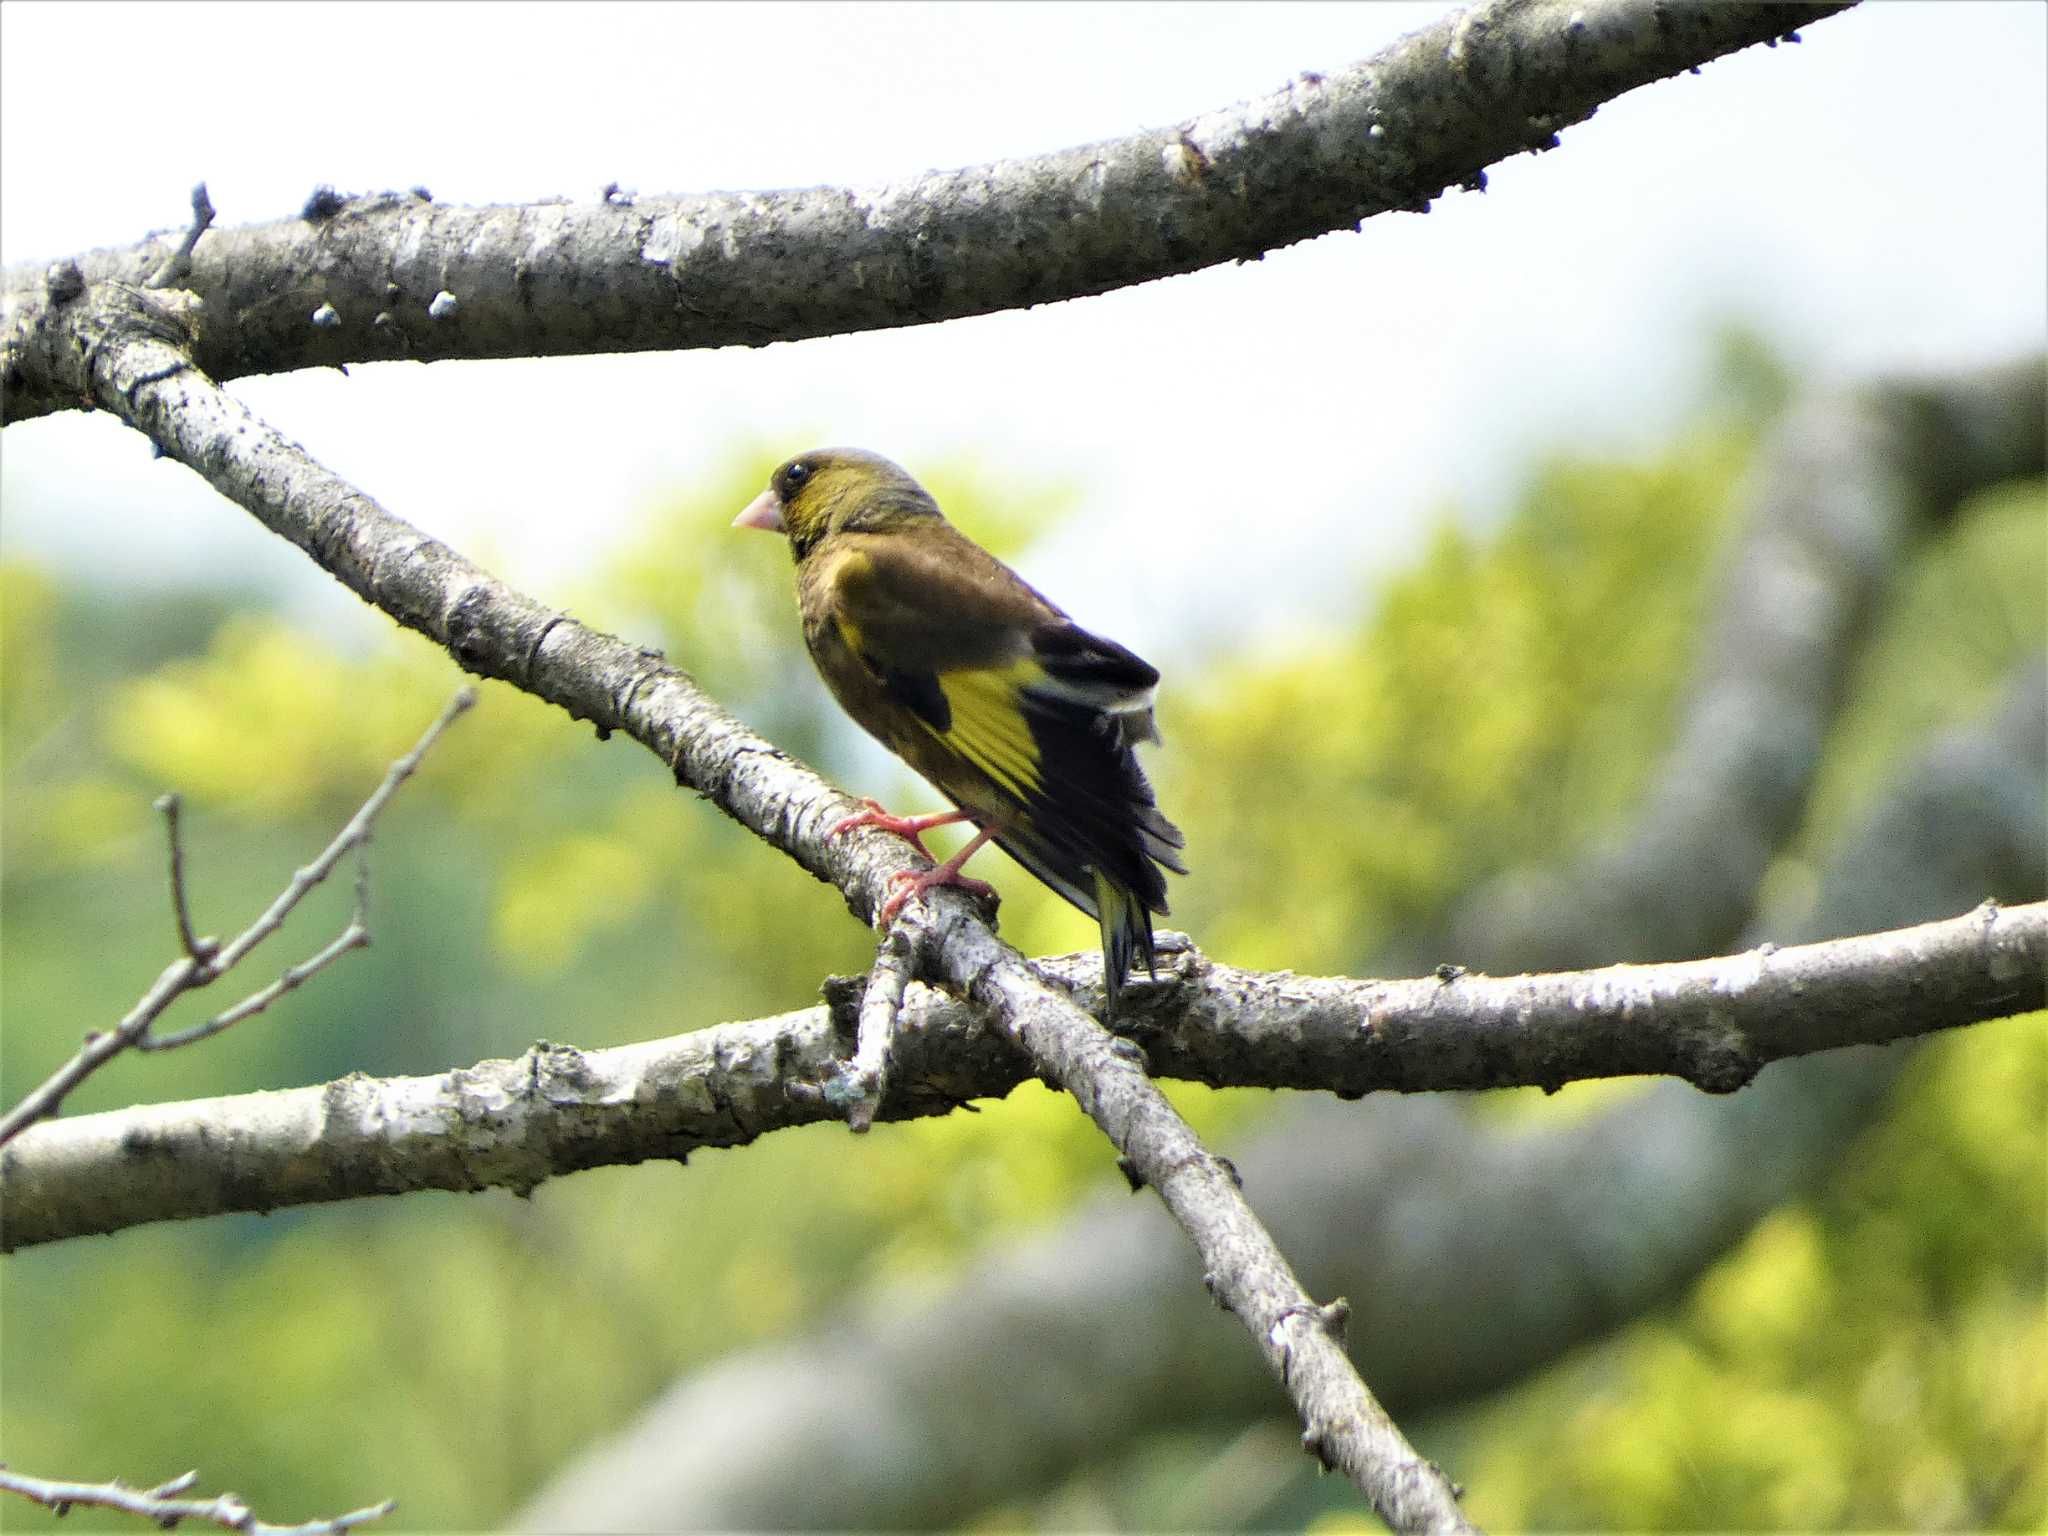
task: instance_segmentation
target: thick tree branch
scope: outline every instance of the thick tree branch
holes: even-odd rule
[[[1883,1044],[2048,1006],[2048,904],[1985,906],[1962,916],[1888,932],[1691,962],[1499,979],[1467,974],[1397,983],[1247,972],[1206,960],[1178,935],[1167,935],[1160,981],[1136,987],[1117,1076],[1140,1048],[1152,1075],[1229,1086],[1331,1090],[1341,1095],[1533,1086],[1620,1075],[1667,1074],[1715,1092],[1744,1086],[1764,1063],[1847,1046]],[[430,1189],[531,1188],[578,1169],[675,1158],[844,1114],[813,1085],[838,1080],[862,1000],[857,977],[840,986],[837,1004],[600,1051],[550,1045],[432,1077],[375,1080],[358,1074],[323,1086],[125,1109],[42,1124],[0,1157],[0,1251],[157,1221]],[[914,982],[903,996],[892,1082],[878,1102],[884,1120],[944,1114],[968,1098],[1001,1097],[1034,1074],[1030,1061],[984,1024],[981,1009]],[[1034,961],[1038,977],[1092,1009],[1101,1006],[1099,955]]]
[[[1162,1009],[1172,1048],[1161,1052],[1150,1035],[1155,999],[1149,997],[1131,1029],[1166,1075],[1230,1085],[1331,1089],[1341,1094],[1530,1086],[1553,1090],[1570,1081],[1629,1075],[1672,1075],[1710,1093],[1739,1090],[1767,1063],[1845,1046],[1885,1044],[1951,1027],[2036,1010],[2048,1002],[2048,903],[2003,909],[1991,902],[1966,916],[1895,931],[1787,948],[1769,943],[1727,958],[1500,979],[1456,971],[1420,981],[1378,982],[1255,974],[1202,962],[1181,962]]]
[[[546,356],[726,346],[918,324],[1083,296],[1269,252],[1391,210],[1423,210],[1449,187],[1484,185],[1485,167],[1522,152],[1555,147],[1558,133],[1619,95],[1847,8],[1842,3],[1706,3],[1702,0],[1496,0],[1454,13],[1347,69],[1300,76],[1269,96],[1129,137],[995,164],[911,176],[890,185],[477,208],[436,205],[419,192],[344,199],[323,188],[296,219],[207,233],[190,253],[186,281],[209,315],[195,359],[215,379],[375,360]],[[54,303],[42,264],[6,272],[0,354],[6,421],[78,406],[25,343]],[[83,279],[140,285],[166,264],[166,239],[76,258]]]

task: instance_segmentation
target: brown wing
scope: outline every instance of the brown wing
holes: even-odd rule
[[[844,534],[819,553],[817,578],[826,609],[835,617],[852,648],[882,670],[921,673],[1000,664],[1026,654],[1034,630],[1064,621],[1065,615],[1006,566],[950,526],[936,521],[919,525],[914,533]]]

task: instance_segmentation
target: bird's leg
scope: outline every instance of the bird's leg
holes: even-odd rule
[[[862,802],[866,809],[840,820],[827,829],[824,837],[828,842],[857,827],[873,826],[907,839],[927,858],[932,857],[920,839],[926,830],[970,819],[960,810],[907,817],[895,816],[885,810],[878,801],[864,797]]]
[[[963,864],[995,834],[997,828],[987,827],[982,829],[954,855],[931,871],[919,874],[900,872],[890,877],[894,890],[886,900],[879,915],[880,926],[886,927],[910,898],[923,896],[928,889],[948,885],[960,887],[977,896],[993,898],[997,893],[990,884],[961,874]],[[958,812],[938,819],[946,821],[968,819]],[[912,818],[929,822],[933,818]]]

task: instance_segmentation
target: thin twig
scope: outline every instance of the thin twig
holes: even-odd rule
[[[154,806],[165,818],[168,842],[169,877],[174,913],[181,945],[188,957],[201,962],[211,959],[218,949],[217,940],[196,938],[191,920],[185,879],[180,819],[183,799],[173,791],[158,798]]]
[[[858,1040],[856,1052],[840,1076],[827,1089],[828,1100],[834,1099],[834,1091],[850,1096],[845,1108],[848,1125],[855,1134],[868,1132],[887,1089],[893,1041],[908,984],[916,964],[917,950],[904,925],[892,924],[882,937],[858,1014]]]
[[[278,998],[297,987],[352,949],[367,947],[372,943],[368,925],[369,867],[366,838],[356,844],[358,868],[355,890],[355,903],[350,922],[340,935],[308,960],[288,969],[275,981],[205,1023],[166,1037],[146,1032],[135,1044],[139,1051],[169,1050],[207,1038],[266,1008]]]
[[[308,960],[287,970],[279,979],[207,1023],[157,1041],[148,1037],[153,1024],[178,997],[216,982],[277,929],[306,894],[321,882],[348,851],[366,844],[378,816],[445,729],[476,702],[473,688],[461,689],[410,752],[393,764],[383,781],[323,852],[310,864],[295,872],[285,889],[251,925],[222,948],[210,939],[193,939],[185,906],[176,796],[167,796],[158,802],[170,828],[172,893],[186,954],[166,968],[145,995],[112,1030],[89,1034],[79,1052],[0,1119],[0,1146],[31,1124],[56,1112],[70,1092],[113,1057],[130,1048],[166,1049],[204,1039],[263,1009],[347,952],[366,944],[367,869],[359,870],[356,911],[349,925],[338,938]]]
[[[320,884],[350,849],[367,840],[378,816],[446,728],[476,703],[475,689],[466,687],[459,691],[410,752],[393,763],[382,783],[313,863],[295,872],[289,884],[264,913],[241,934],[224,946],[212,967],[216,975],[225,972],[274,932],[309,891]]]
[[[171,1035],[159,1036],[146,1032],[134,1042],[134,1049],[146,1052],[174,1049],[204,1040],[259,1012],[353,949],[368,947],[371,941],[369,931],[353,919],[340,935],[307,960],[286,970],[274,981],[206,1022]]]
[[[191,195],[192,220],[179,246],[143,285],[151,289],[166,289],[179,283],[192,272],[192,254],[199,238],[212,224],[215,214],[205,181],[194,185]]]
[[[389,1514],[397,1507],[392,1499],[326,1519],[291,1525],[280,1525],[262,1521],[237,1494],[225,1493],[208,1500],[184,1500],[174,1497],[196,1484],[198,1472],[188,1472],[148,1490],[134,1490],[117,1480],[97,1484],[41,1479],[0,1469],[0,1489],[14,1492],[63,1516],[76,1506],[109,1509],[151,1521],[168,1530],[185,1519],[203,1520],[246,1536],[335,1536]]]
[[[113,1030],[88,1033],[80,1051],[0,1119],[0,1145],[4,1145],[33,1123],[54,1113],[67,1095],[81,1082],[109,1060],[128,1048],[173,1000],[196,984],[193,978],[204,966],[188,956],[172,963],[138,1003]]]

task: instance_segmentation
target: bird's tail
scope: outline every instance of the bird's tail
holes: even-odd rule
[[[1149,976],[1156,966],[1151,911],[1137,892],[1097,870],[1094,879],[1097,913],[1101,929],[1106,1000],[1105,1017],[1114,1020],[1121,986],[1130,973],[1134,961],[1142,958]]]

